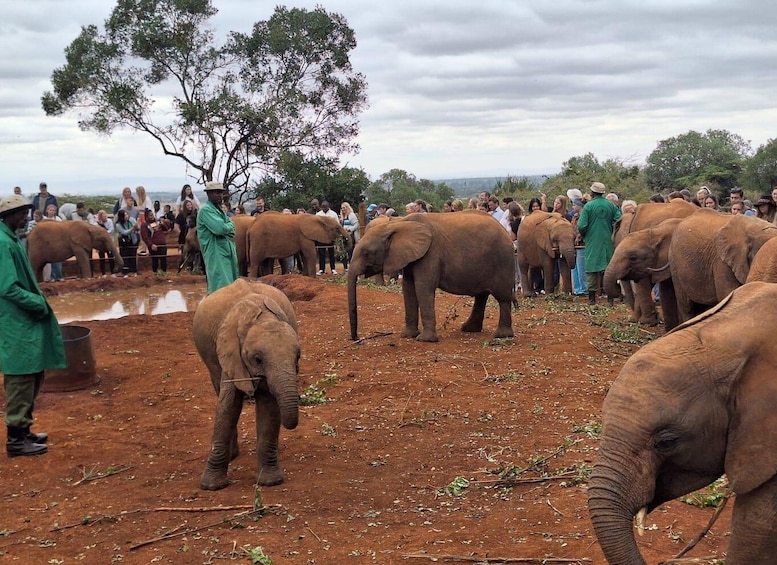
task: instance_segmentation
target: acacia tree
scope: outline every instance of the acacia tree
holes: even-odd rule
[[[769,139],[766,144],[760,146],[753,156],[746,161],[742,178],[742,187],[758,194],[763,194],[771,191],[773,187],[777,186],[777,139]]]
[[[65,49],[66,65],[54,70],[51,77],[53,89],[42,96],[42,107],[49,117],[77,111],[80,129],[108,135],[122,127],[148,134],[158,142],[164,154],[183,159],[199,181],[221,180],[232,194],[246,191],[253,172],[271,170],[281,154],[290,149],[313,155],[337,156],[345,151],[357,151],[358,114],[366,105],[366,83],[364,77],[352,69],[348,53],[356,47],[355,35],[343,16],[317,7],[314,11],[277,7],[269,20],[255,23],[250,34],[231,32],[223,45],[217,45],[209,20],[218,12],[210,0],[118,0],[101,34],[95,25],[83,26],[80,35]]]
[[[719,185],[725,193],[736,184],[742,164],[751,152],[750,144],[740,136],[727,131],[710,129],[703,134],[692,130],[684,134],[660,141],[657,147],[648,157],[645,171],[647,184],[657,189],[689,188],[699,184],[711,183]]]

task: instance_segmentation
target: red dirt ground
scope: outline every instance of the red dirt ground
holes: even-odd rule
[[[281,461],[287,480],[281,485],[259,489],[266,510],[261,517],[253,514],[255,465],[253,408],[245,407],[239,426],[242,450],[228,470],[233,484],[218,492],[201,491],[198,486],[209,445],[215,397],[205,369],[192,345],[192,312],[77,323],[91,328],[100,383],[83,391],[40,395],[34,428],[51,433],[49,454],[33,458],[3,458],[1,475],[0,563],[252,563],[288,564],[443,563],[605,563],[587,514],[585,478],[595,456],[601,405],[608,387],[629,355],[638,347],[613,337],[612,322],[628,333],[626,306],[589,308],[583,299],[525,298],[514,316],[515,340],[492,340],[499,310],[489,306],[484,334],[464,334],[457,329],[468,314],[472,299],[439,293],[437,303],[439,344],[420,343],[401,338],[403,307],[399,287],[359,286],[361,342],[349,340],[345,277],[314,280],[294,275],[266,279],[288,293],[299,317],[302,351],[298,389],[308,398],[325,397],[329,402],[302,407],[298,429],[281,432]],[[672,501],[650,515],[640,546],[649,564],[668,560],[705,529],[715,510]],[[42,285],[48,294],[205,282],[198,276],[159,278],[147,273],[138,278],[77,280]],[[686,557],[724,557],[730,523],[730,503],[709,533]],[[637,336],[661,335],[662,329],[638,329]],[[258,547],[271,561],[260,561]]]

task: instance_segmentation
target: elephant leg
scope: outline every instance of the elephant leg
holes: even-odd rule
[[[637,282],[634,286],[635,313],[639,307],[640,316],[637,321],[642,324],[649,325],[658,325],[658,316],[652,296],[652,282],[646,278]]]
[[[677,303],[674,286],[671,279],[659,282],[659,289],[661,300],[661,309],[663,316],[665,328],[668,331],[679,325],[679,321]]]
[[[91,265],[91,249],[87,252],[86,250],[81,248],[77,248],[74,253],[76,258],[77,263],[80,273],[80,277],[85,279],[87,278],[91,278],[92,274]]]
[[[279,463],[278,452],[279,435],[281,422],[280,411],[277,401],[270,394],[258,392],[256,396],[255,413],[256,424],[258,469],[256,479],[257,485],[270,486],[282,483],[284,479],[283,473]]]
[[[311,242],[310,246],[302,249],[304,275],[314,278],[316,277],[316,268],[318,255],[314,244]]]
[[[727,556],[730,563],[739,563],[751,565],[765,565],[773,563],[777,552],[777,538],[774,534],[777,529],[777,514],[774,509],[777,505],[777,477],[772,477],[769,481],[750,492],[743,494],[737,494],[734,508],[732,514],[732,534]]]
[[[228,485],[227,471],[231,456],[231,446],[236,441],[237,425],[241,412],[243,400],[243,393],[230,384],[221,387],[219,394],[214,423],[214,429],[211,441],[211,446],[207,461],[205,470],[201,478],[200,487],[205,490],[220,490]]]
[[[475,296],[475,301],[469,318],[461,327],[462,331],[467,332],[482,332],[485,309],[488,297],[488,293],[482,293]]]
[[[530,272],[530,268],[528,264],[521,264],[519,261],[520,282],[521,292],[524,297],[531,297],[533,294],[531,285]]]
[[[542,267],[543,279],[543,289],[546,295],[554,294],[553,293],[555,289],[554,284],[555,259],[551,259],[544,262]]]
[[[494,338],[505,338],[514,337],[514,332],[512,326],[512,320],[511,309],[514,298],[514,294],[508,299],[498,300],[500,313],[498,326]]]
[[[252,256],[249,262],[249,276],[252,278],[256,278],[260,276],[261,272],[261,267],[263,258],[258,255],[254,255],[256,256]]]
[[[402,283],[402,287],[405,310],[405,327],[402,333],[402,337],[415,338],[421,333],[419,329],[419,305],[414,281],[413,277],[409,273],[405,273]]]
[[[574,291],[572,283],[571,270],[568,264],[564,258],[560,262],[560,277],[562,284],[564,294],[574,294]]]
[[[677,308],[678,322],[682,323],[688,320],[692,317],[693,305],[688,295],[681,286],[675,285],[674,286]]]

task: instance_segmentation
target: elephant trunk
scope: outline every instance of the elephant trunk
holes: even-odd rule
[[[639,552],[634,534],[633,518],[635,513],[632,509],[637,507],[640,503],[634,503],[636,492],[640,492],[640,488],[633,488],[632,482],[618,466],[605,461],[595,464],[588,488],[588,506],[597,539],[607,561],[611,565],[642,565],[646,563]]]
[[[615,270],[608,267],[604,273],[603,282],[604,291],[608,297],[617,298],[621,296],[621,289],[618,283],[618,277],[615,272]]]
[[[560,244],[559,249],[560,255],[565,259],[570,269],[571,270],[575,269],[576,263],[576,251],[574,246],[574,242],[573,240],[566,244]]]
[[[112,253],[114,257],[114,264],[117,272],[121,272],[124,266],[124,262],[119,250],[117,246],[114,245]]]
[[[291,430],[297,428],[299,417],[299,394],[297,386],[297,376],[295,371],[291,370],[283,373],[275,378],[269,380],[268,384],[271,393],[278,403],[281,419],[281,423],[284,428]]]
[[[348,306],[350,326],[351,338],[354,341],[358,339],[358,318],[357,309],[356,286],[358,274],[352,262],[349,270],[348,277]]]

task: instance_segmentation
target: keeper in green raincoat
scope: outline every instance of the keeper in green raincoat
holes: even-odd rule
[[[602,281],[604,273],[614,253],[614,244],[612,239],[613,227],[616,221],[620,219],[622,214],[620,209],[604,197],[605,185],[600,182],[594,182],[589,189],[593,199],[584,205],[577,224],[577,228],[584,240],[585,246],[585,266],[589,295],[589,304],[596,304],[596,292],[602,292]]]
[[[235,242],[235,225],[226,214],[222,208],[224,187],[222,183],[210,182],[206,185],[205,191],[208,197],[208,201],[199,211],[197,217],[197,234],[205,265],[208,295],[222,287],[227,286],[239,278],[239,270]]]
[[[58,322],[49,304],[37,284],[25,250],[16,234],[18,230],[26,225],[31,206],[22,195],[12,195],[0,201],[0,369],[4,376],[4,387],[6,402],[5,421],[7,429],[7,454],[11,457],[43,454],[47,451],[48,434],[32,432],[34,402],[44,381],[44,370],[49,368],[64,369],[67,365],[62,336]]]

